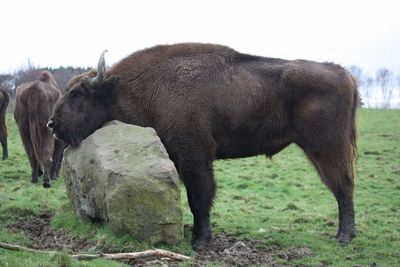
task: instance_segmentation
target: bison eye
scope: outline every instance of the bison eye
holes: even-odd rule
[[[70,96],[71,94],[72,98],[77,99],[81,98],[85,96],[86,96],[86,92],[84,90],[80,89],[76,90],[74,90],[70,92]]]

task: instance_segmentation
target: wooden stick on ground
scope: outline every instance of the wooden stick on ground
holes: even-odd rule
[[[93,254],[84,254],[72,255],[73,258],[80,260],[88,260],[97,258],[101,258],[113,260],[130,259],[134,259],[152,257],[157,257],[168,258],[174,260],[181,261],[188,260],[191,258],[190,257],[172,252],[160,249],[151,249],[153,250],[148,250],[140,252],[125,253],[105,254],[107,253]]]
[[[190,260],[190,257],[172,252],[160,249],[153,249],[151,250],[147,250],[142,252],[122,253],[108,254],[104,253],[94,254],[79,254],[71,255],[72,258],[79,260],[90,260],[94,259],[101,258],[112,260],[133,259],[152,257],[169,258],[167,259],[175,260],[179,261]],[[53,254],[57,251],[47,251],[31,249],[26,247],[4,243],[0,241],[0,248],[16,251],[24,251],[36,253],[40,253]]]
[[[23,251],[35,253],[43,253],[50,254],[57,253],[54,251],[45,251],[33,249],[17,245],[9,244],[1,242],[0,243],[0,248],[16,251]]]

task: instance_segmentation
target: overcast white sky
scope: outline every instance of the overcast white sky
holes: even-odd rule
[[[224,44],[241,52],[264,56],[291,59],[301,58],[319,61],[332,61],[347,66],[355,64],[374,75],[376,70],[383,66],[390,68],[396,74],[400,74],[400,2],[387,0],[365,1],[336,0],[332,1],[291,1],[287,0],[273,1],[243,1],[207,0],[191,1],[166,0],[126,1],[120,0],[106,1],[60,0],[46,1],[0,0],[0,72],[10,72],[26,64],[28,57],[33,64],[43,67],[76,66],[95,66],[102,50],[108,49],[106,57],[107,64],[112,64],[134,51],[158,44],[185,42],[202,42]]]

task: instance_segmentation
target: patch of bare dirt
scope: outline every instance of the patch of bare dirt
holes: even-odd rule
[[[223,234],[215,235],[214,240],[207,250],[199,252],[195,257],[194,261],[196,266],[205,266],[213,262],[218,262],[219,265],[224,266],[253,266],[257,265],[278,266],[284,266],[277,263],[277,259],[280,258],[287,261],[305,256],[310,256],[314,254],[309,248],[303,247],[288,249],[282,249],[275,245],[265,245],[260,241],[246,238],[244,239],[240,239],[236,237]]]
[[[22,231],[30,236],[32,243],[31,248],[41,250],[59,250],[57,251],[65,250],[75,252],[83,251],[87,251],[89,247],[93,247],[93,245],[83,239],[73,237],[67,233],[61,230],[55,230],[51,228],[50,223],[53,212],[49,211],[45,211],[37,216],[31,217],[19,217],[16,222],[7,226],[7,228],[13,231]]]
[[[221,266],[255,266],[259,265],[276,266],[286,266],[285,264],[277,263],[283,261],[290,265],[290,260],[306,256],[311,256],[315,254],[307,247],[300,247],[288,249],[283,249],[275,245],[265,245],[260,241],[247,238],[241,239],[237,237],[223,233],[219,233],[214,236],[214,240],[210,244],[207,249],[196,253],[193,258],[193,266],[206,266],[212,263],[217,263]],[[85,240],[74,237],[61,230],[55,230],[51,228],[50,223],[53,213],[50,211],[46,211],[37,216],[23,217],[18,218],[16,222],[7,226],[11,231],[22,231],[30,236],[32,243],[31,248],[41,250],[70,251],[73,253],[80,253],[89,250],[96,246]],[[132,266],[179,266],[179,262],[153,261],[149,262],[148,259],[138,259],[139,260],[124,261]],[[102,251],[107,253],[111,253],[114,251]]]

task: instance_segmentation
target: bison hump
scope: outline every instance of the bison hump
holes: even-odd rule
[[[49,82],[49,81],[51,78],[51,74],[48,72],[47,71],[43,71],[43,73],[42,71],[38,79],[43,82]]]

